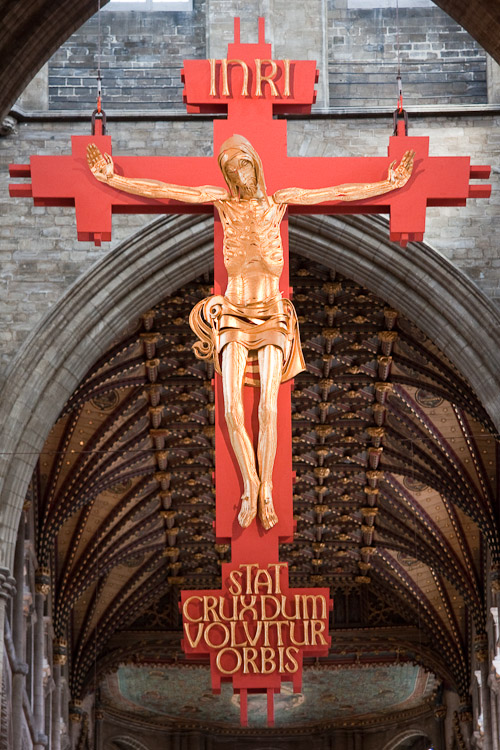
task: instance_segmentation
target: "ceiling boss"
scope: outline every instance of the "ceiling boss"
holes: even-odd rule
[[[411,177],[415,152],[407,150],[397,167],[392,161],[385,180],[364,184],[346,184],[315,189],[283,188],[268,196],[260,157],[247,139],[240,135],[233,135],[221,145],[218,162],[228,189],[212,186],[190,187],[144,179],[129,178],[115,174],[111,156],[102,154],[93,143],[87,147],[88,164],[96,179],[122,191],[150,198],[172,200],[190,203],[212,203],[218,211],[224,231],[223,254],[228,280],[224,295],[213,295],[197,303],[190,314],[190,324],[199,339],[193,346],[197,358],[213,360],[216,369],[222,376],[226,422],[231,443],[243,479],[243,491],[238,520],[243,529],[248,527],[258,514],[263,527],[269,530],[279,521],[273,503],[272,475],[277,443],[277,401],[279,385],[305,369],[300,343],[297,317],[291,300],[282,298],[279,282],[284,262],[280,226],[288,204],[310,205],[334,201],[356,201],[380,195],[403,187]],[[242,395],[247,365],[251,360],[258,368],[260,388],[258,445],[256,454],[246,429]]]

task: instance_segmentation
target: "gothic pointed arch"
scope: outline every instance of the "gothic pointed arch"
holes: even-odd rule
[[[0,397],[0,419],[6,427],[4,438],[5,452],[2,456],[1,523],[6,530],[2,564],[9,568],[11,563],[19,515],[39,452],[64,402],[68,400],[91,365],[97,361],[128,322],[184,283],[208,270],[212,263],[212,222],[210,218],[189,216],[156,220],[110,253],[72,286],[26,341],[12,364]],[[428,246],[420,242],[404,251],[387,241],[384,221],[377,217],[297,217],[291,222],[290,241],[292,250],[339,272],[374,291],[412,320],[433,340],[469,381],[493,423],[500,427],[500,340],[499,315],[491,303],[464,275]]]

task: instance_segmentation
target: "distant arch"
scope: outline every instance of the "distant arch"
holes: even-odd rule
[[[431,740],[428,735],[424,731],[417,729],[407,729],[396,736],[386,744],[382,750],[428,750],[431,746]],[[421,746],[419,745],[415,746],[415,741],[417,741],[421,738]]]
[[[119,736],[107,741],[105,748],[105,750],[150,750],[149,747],[142,742],[134,738],[127,736]]]

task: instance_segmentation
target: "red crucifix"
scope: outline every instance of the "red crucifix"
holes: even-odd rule
[[[241,722],[247,724],[247,693],[267,692],[269,725],[273,724],[273,696],[284,680],[292,681],[295,691],[300,690],[303,655],[320,656],[329,653],[328,612],[331,607],[328,589],[289,589],[287,565],[279,563],[278,544],[291,541],[293,535],[290,383],[281,384],[278,400],[279,437],[273,476],[274,502],[280,523],[266,531],[256,521],[243,530],[237,522],[241,480],[229,441],[224,415],[221,379],[216,376],[216,536],[219,541],[232,541],[232,562],[222,567],[222,590],[182,592],[185,654],[207,654],[210,658],[213,688],[219,691],[221,681],[232,681],[234,689],[240,694]],[[412,179],[400,190],[360,201],[289,207],[291,213],[389,213],[391,239],[405,246],[409,240],[423,240],[426,206],[464,205],[468,197],[489,197],[490,186],[469,185],[470,178],[487,178],[490,167],[471,167],[469,157],[429,157],[429,138],[397,135],[390,138],[388,157],[328,158],[289,157],[286,150],[287,121],[273,119],[273,114],[309,113],[315,98],[316,69],[314,61],[272,60],[271,45],[264,43],[264,21],[260,18],[258,44],[240,44],[239,19],[235,19],[235,39],[225,60],[189,60],[184,66],[185,100],[189,112],[226,113],[228,118],[214,122],[214,153],[233,134],[242,134],[253,144],[263,163],[269,195],[285,187],[318,188],[346,183],[369,183],[384,180],[389,164],[411,149],[416,153]],[[88,143],[95,143],[102,152],[111,153],[111,137],[101,135],[72,137],[72,156],[33,156],[29,165],[11,165],[11,176],[31,178],[31,184],[12,184],[10,195],[32,197],[36,205],[75,205],[78,240],[100,242],[111,240],[111,213],[166,213],[213,212],[212,206],[151,199],[121,192],[96,181],[88,169],[85,154]],[[172,184],[221,185],[222,177],[215,157],[117,157],[115,174],[165,181]],[[214,293],[219,294],[226,288],[227,276],[223,261],[221,221],[215,217]],[[246,387],[244,391],[248,434],[256,442],[258,390]],[[280,226],[286,264],[279,285],[286,298],[290,295],[287,264],[288,238],[286,218]]]

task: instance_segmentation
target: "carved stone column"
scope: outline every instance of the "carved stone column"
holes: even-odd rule
[[[463,695],[457,713],[457,718],[459,722],[459,729],[466,744],[466,748],[470,748],[472,735],[472,725],[473,715],[472,706],[468,703],[468,699]]]
[[[67,644],[65,640],[61,638],[55,638],[53,645],[53,674],[55,686],[53,693],[51,737],[51,750],[60,750],[61,746],[61,715],[62,717],[61,704],[62,697],[61,694],[62,689],[61,680],[61,667],[66,663],[67,657]]]
[[[490,692],[488,684],[489,671],[488,658],[489,649],[488,648],[488,640],[486,634],[481,634],[476,636],[474,646],[475,653],[480,669],[480,674],[481,678],[479,683],[481,698],[481,705],[483,717],[483,731],[484,733],[482,746],[482,750],[493,750],[492,739],[492,727],[491,704]]]
[[[500,750],[500,742],[499,738],[500,728],[498,723],[497,704],[497,697],[494,692],[491,688],[489,683],[490,706],[491,716],[492,742],[492,750]]]
[[[26,614],[24,596],[24,573],[25,551],[24,543],[25,529],[25,516],[24,511],[21,515],[14,561],[14,576],[16,580],[16,595],[13,602],[12,633],[16,662],[13,666],[12,687],[12,724],[13,750],[22,750],[23,702],[23,696],[28,668],[26,661]]]
[[[5,614],[7,602],[15,592],[15,579],[11,574],[10,570],[4,567],[0,567],[0,655],[3,655],[4,649],[4,636]],[[2,681],[3,675],[3,658],[0,658],[0,687],[3,683]],[[2,726],[1,717],[2,706],[0,701],[0,726]]]
[[[42,750],[48,745],[48,739],[45,733],[45,702],[43,678],[44,643],[45,639],[44,628],[44,606],[46,597],[50,589],[50,571],[45,568],[38,568],[35,578],[35,608],[36,620],[34,628],[33,682],[33,704],[32,708],[37,736],[34,746],[34,750]]]
[[[61,668],[59,664],[54,663],[53,670],[54,683],[52,711],[51,740],[51,750],[60,750],[61,745],[60,742],[61,697]]]
[[[71,741],[73,750],[76,750],[79,738],[81,733],[84,714],[82,706],[82,701],[78,700],[73,700],[69,708],[69,717],[71,724]]]

